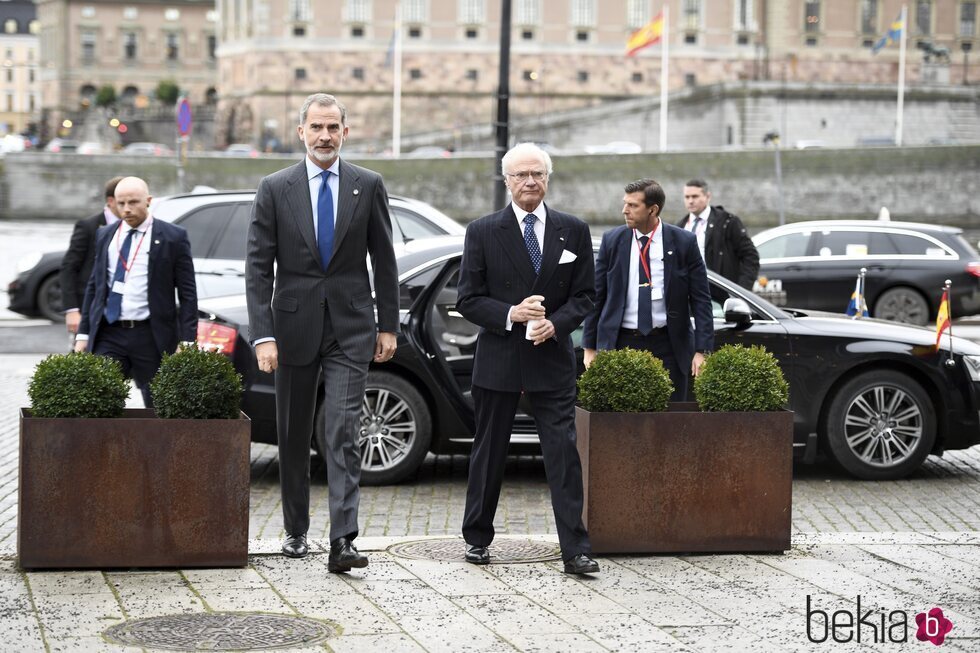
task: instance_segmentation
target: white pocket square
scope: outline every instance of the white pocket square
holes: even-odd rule
[[[561,264],[569,263],[575,261],[577,258],[576,254],[568,250],[563,250],[558,263]]]

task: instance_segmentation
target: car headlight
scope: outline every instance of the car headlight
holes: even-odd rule
[[[966,368],[973,382],[980,382],[980,355],[964,355],[962,359]]]
[[[42,260],[42,255],[39,251],[34,253],[30,254],[23,257],[18,260],[16,267],[17,274],[22,273],[36,266]]]

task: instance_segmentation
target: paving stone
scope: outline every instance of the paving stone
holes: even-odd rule
[[[364,635],[345,635],[338,638],[332,639],[328,642],[332,650],[336,653],[425,653],[425,649],[409,636],[404,634]]]
[[[453,651],[454,653],[513,652],[515,648],[471,616],[457,610],[437,615],[415,616],[402,616],[396,619],[405,632],[426,649],[432,651]]]
[[[352,583],[352,587],[367,598],[396,622],[403,616],[438,616],[459,610],[450,600],[427,586],[421,580],[414,580],[394,580],[386,581],[364,580]]]
[[[579,632],[576,626],[543,608],[527,597],[517,594],[495,594],[490,596],[454,596],[453,601],[469,614],[491,630],[508,638],[512,635],[525,632],[546,633],[570,633]]]
[[[283,614],[294,614],[294,610],[284,602],[280,595],[269,586],[261,587],[215,587],[204,585],[202,586],[193,586],[210,611],[219,612],[259,612]]]
[[[328,620],[338,625],[342,630],[343,635],[363,635],[393,633],[400,633],[402,629],[368,599],[351,591],[351,594],[338,594],[333,591],[333,586],[317,595],[305,595],[295,596],[290,593],[287,586],[283,586],[280,590],[297,612],[305,616]]]
[[[556,651],[572,651],[585,653],[590,652],[604,652],[609,650],[584,634],[554,633],[522,633],[512,636],[510,643],[518,650],[528,653],[552,653]],[[646,651],[656,651],[656,648],[643,650]]]

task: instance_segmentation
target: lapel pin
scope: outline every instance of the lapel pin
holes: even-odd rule
[[[154,244],[159,245],[160,243],[160,241],[155,239],[154,242]]]
[[[359,194],[359,189],[354,189],[353,191],[353,195],[355,195],[355,196]]]
[[[668,255],[672,255],[673,253],[672,249],[671,251],[670,249],[668,252]]]
[[[558,239],[562,242],[566,241],[565,240],[565,238],[563,237],[561,237]]]

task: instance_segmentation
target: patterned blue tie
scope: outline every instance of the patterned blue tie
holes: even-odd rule
[[[126,266],[128,263],[130,250],[133,237],[137,230],[130,229],[121,247],[110,287],[110,292],[104,313],[106,321],[111,324],[116,322],[120,318],[121,312],[122,294],[113,290],[117,282],[124,282],[126,277]]]
[[[318,209],[317,213],[318,227],[318,246],[323,270],[327,270],[332,254],[334,235],[334,217],[333,198],[328,182],[330,171],[325,169],[322,174],[322,181],[318,197]]]
[[[524,219],[524,240],[529,253],[531,262],[537,275],[540,271],[542,257],[537,238],[534,231],[534,227],[537,217],[533,214],[528,213]]]
[[[638,316],[637,321],[638,329],[642,335],[649,335],[653,328],[652,323],[652,304],[651,297],[652,285],[638,287]],[[641,284],[652,280],[647,279],[642,262],[639,263],[638,279]],[[641,247],[641,257],[649,240],[649,236],[641,236],[639,240]]]

